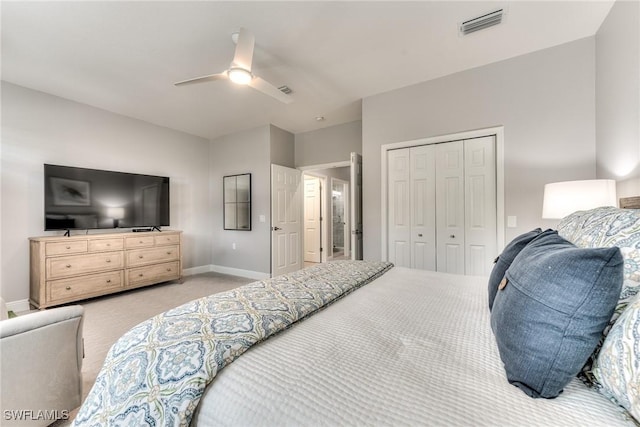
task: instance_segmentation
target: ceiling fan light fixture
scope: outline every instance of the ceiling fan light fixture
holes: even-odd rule
[[[253,78],[252,74],[249,71],[242,68],[232,68],[228,70],[228,76],[231,81],[237,84],[246,85],[250,83]]]

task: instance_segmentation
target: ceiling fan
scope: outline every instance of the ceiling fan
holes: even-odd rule
[[[221,73],[208,75],[177,82],[174,84],[177,86],[220,80],[230,80],[237,84],[249,86],[284,103],[291,103],[293,98],[265,80],[253,74],[251,69],[255,42],[255,37],[251,32],[241,27],[240,32],[232,34],[232,39],[237,42],[234,57],[229,68]]]

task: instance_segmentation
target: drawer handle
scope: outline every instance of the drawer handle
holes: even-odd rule
[[[72,248],[70,246],[66,246],[66,249],[69,250]]]
[[[71,290],[71,287],[70,286],[66,286],[66,290]]]
[[[111,279],[109,279],[105,282],[107,283],[111,283]]]
[[[109,243],[107,243],[106,246],[109,247],[112,245]]]
[[[171,255],[173,253],[171,251],[167,251],[167,255]]]
[[[145,276],[141,273],[137,276],[141,277]]]
[[[171,272],[173,270],[171,268],[167,268],[167,272]]]
[[[72,265],[68,264],[67,263],[66,268],[71,268],[71,266]]]
[[[144,258],[143,255],[139,255],[139,259],[143,259]]]
[[[139,241],[139,244],[143,244],[144,242],[143,241]]]
[[[111,260],[109,259],[106,260],[107,263],[111,263]]]

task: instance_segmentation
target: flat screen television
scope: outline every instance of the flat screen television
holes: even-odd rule
[[[170,225],[169,177],[157,176],[44,164],[45,230],[100,229],[127,228],[150,228]]]

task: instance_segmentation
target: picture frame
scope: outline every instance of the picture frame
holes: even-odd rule
[[[83,181],[64,178],[51,177],[51,186],[54,205],[61,206],[91,206],[90,191],[90,183],[87,181]]]

